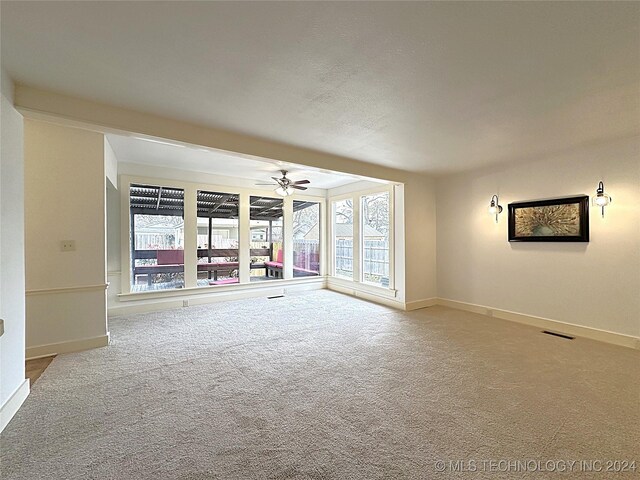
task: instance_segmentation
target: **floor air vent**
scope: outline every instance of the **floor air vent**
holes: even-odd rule
[[[269,299],[283,298],[285,296],[283,295],[276,295],[267,297]]]
[[[560,337],[565,339],[572,340],[574,339],[574,337],[567,335],[559,333],[548,331],[544,330],[542,333],[549,335]]]

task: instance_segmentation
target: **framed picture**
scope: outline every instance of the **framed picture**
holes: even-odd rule
[[[589,242],[589,218],[588,214],[589,202],[589,197],[585,195],[534,201],[515,202],[508,205],[508,238],[510,242]]]

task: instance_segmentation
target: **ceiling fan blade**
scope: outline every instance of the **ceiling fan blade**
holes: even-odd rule
[[[304,179],[306,180],[303,180],[292,182],[292,184],[297,185],[305,184],[309,184],[310,182],[311,181]]]
[[[282,186],[283,184],[283,180],[279,178],[275,177],[270,177],[280,185]]]
[[[308,188],[306,187],[302,187],[294,184],[290,184],[289,187],[290,188],[301,190],[305,190]]]

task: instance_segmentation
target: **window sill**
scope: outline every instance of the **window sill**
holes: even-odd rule
[[[329,286],[336,285],[334,286],[349,288],[361,292],[389,299],[396,299],[398,291],[395,289],[377,286],[373,284],[369,284],[346,279],[339,277],[331,276],[326,278]]]
[[[179,297],[193,295],[199,295],[223,292],[227,293],[254,290],[262,288],[268,288],[272,286],[280,286],[320,283],[326,282],[327,276],[316,276],[314,277],[299,277],[291,279],[275,279],[261,282],[245,283],[240,283],[224,285],[184,288],[130,293],[122,293],[117,295],[120,302],[125,302],[163,298]]]

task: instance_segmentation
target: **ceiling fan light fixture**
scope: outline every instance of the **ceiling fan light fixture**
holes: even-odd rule
[[[276,190],[275,188],[275,193],[284,197],[289,196],[293,194],[293,190],[292,190],[285,186],[279,186]]]

